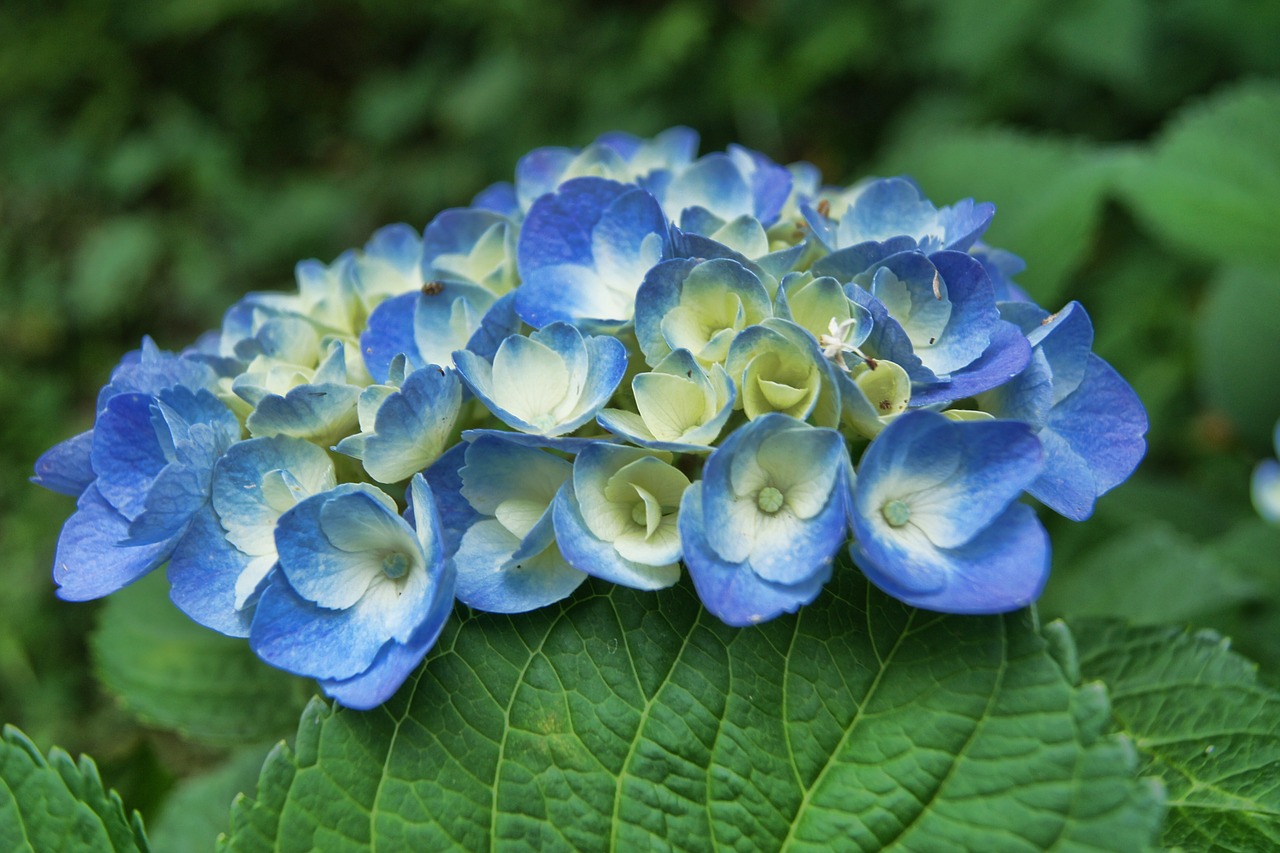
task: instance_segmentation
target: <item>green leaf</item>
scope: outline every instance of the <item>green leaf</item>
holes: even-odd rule
[[[0,850],[39,853],[54,851],[97,853],[108,851],[149,851],[140,817],[135,813],[129,819],[117,794],[104,788],[94,762],[84,755],[76,763],[62,750],[54,748],[46,760],[32,742],[14,727],[6,725],[0,738]]]
[[[1198,385],[1210,404],[1222,410],[1241,433],[1252,442],[1259,453],[1270,452],[1272,431],[1280,412],[1280,394],[1260,390],[1280,387],[1280,347],[1275,345],[1276,317],[1280,315],[1280,284],[1273,267],[1255,269],[1231,266],[1221,269],[1212,281],[1196,327]],[[1280,194],[1270,201],[1280,208]]]
[[[929,126],[889,145],[878,166],[883,174],[908,174],[919,182],[928,197],[941,206],[968,197],[994,202],[998,211],[983,241],[1015,253],[1027,261],[1027,270],[1016,279],[1041,303],[1056,303],[1069,275],[1076,270],[1090,249],[1105,193],[1110,186],[1112,157],[1086,143],[1034,137],[1003,130],[939,130]]]
[[[1144,771],[1160,776],[1167,787],[1169,814],[1161,843],[1201,851],[1249,851],[1277,849],[1280,840],[1280,693],[1258,683],[1254,665],[1228,649],[1228,642],[1217,635],[1172,628],[1129,628],[1120,624],[1088,622],[1074,625],[1082,675],[1106,681],[1111,694],[1114,714],[1122,730],[1132,738],[1144,757]]]
[[[1124,199],[1147,225],[1165,238],[1213,260],[1273,265],[1280,262],[1280,240],[1275,239],[1275,214],[1280,185],[1280,85],[1272,80],[1240,84],[1182,111],[1162,133],[1150,155],[1131,158],[1119,181]]]
[[[254,656],[245,641],[224,636],[195,624],[169,601],[165,579],[158,572],[111,596],[104,604],[98,627],[90,639],[97,677],[138,717],[149,724],[177,731],[190,739],[210,743],[248,743],[277,737],[291,728],[311,688],[303,681],[267,667]]]
[[[1044,613],[1073,617],[1096,616],[1124,617],[1137,625],[1189,621],[1204,622],[1204,615],[1223,611],[1255,594],[1257,588],[1239,575],[1231,564],[1165,523],[1152,523],[1130,529],[1053,573],[1040,605]]]
[[[222,764],[209,771],[185,780],[179,784],[151,822],[150,839],[157,850],[204,851],[210,853],[215,849],[217,837],[228,829],[228,809],[237,796],[246,791],[253,791],[267,751],[262,745],[237,750]]]
[[[820,600],[795,615],[749,629],[729,629],[702,610],[688,584],[653,594],[590,582],[563,605],[512,617],[475,614],[454,621],[422,670],[384,707],[364,714],[313,702],[300,723],[295,750],[278,749],[265,765],[256,801],[238,802],[224,851],[362,850],[374,842],[388,849],[510,848],[585,849],[862,849],[1143,850],[1161,819],[1158,789],[1135,779],[1132,747],[1126,740],[1101,734],[1111,719],[1105,693],[1099,685],[1075,689],[1024,613],[1003,617],[957,618],[908,609],[874,590],[846,564]]]

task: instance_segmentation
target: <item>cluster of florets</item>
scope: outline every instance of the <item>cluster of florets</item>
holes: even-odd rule
[[[959,614],[1016,610],[1037,598],[1049,570],[1048,538],[1023,493],[1073,520],[1088,517],[1098,496],[1128,477],[1145,450],[1146,415],[1129,386],[1092,351],[1092,324],[1076,302],[1050,315],[1009,281],[1022,263],[979,242],[995,208],[969,200],[938,209],[906,178],[868,180],[843,189],[824,187],[812,165],[780,166],[744,147],[696,157],[696,134],[679,127],[650,140],[609,133],[584,149],[537,149],[519,162],[515,183],[490,186],[468,208],[443,211],[420,233],[405,224],[380,229],[362,250],[297,266],[297,292],[250,294],[228,311],[221,329],[177,355],[149,343],[123,360],[99,398],[94,428],[51,449],[37,464],[37,483],[79,498],[59,541],[54,576],[64,599],[103,597],[167,562],[173,602],[200,624],[247,641],[265,662],[315,679],[342,704],[367,709],[388,698],[425,656],[457,600],[474,609],[515,614],[568,597],[589,576],[648,591],[676,583],[684,566],[707,610],[727,623],[746,627],[795,610],[817,597],[843,548],[873,583],[909,605]]]

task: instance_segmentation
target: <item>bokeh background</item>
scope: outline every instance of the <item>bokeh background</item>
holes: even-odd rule
[[[870,3],[833,0],[603,0],[386,3],[322,0],[6,1],[0,9],[0,592],[0,721],[18,724],[44,749],[55,743],[96,756],[106,779],[155,826],[202,769],[224,767],[225,747],[195,743],[143,722],[94,677],[104,658],[92,641],[102,605],[58,603],[49,576],[58,531],[73,502],[26,483],[38,453],[92,424],[94,395],[119,357],[149,333],[166,349],[186,346],[246,290],[290,288],[295,261],[332,258],[390,221],[419,226],[493,181],[510,178],[518,156],[537,145],[583,145],[605,129],[649,135],[676,123],[699,129],[705,152],[737,140],[782,161],[811,160],[833,184],[872,174],[912,174],[939,205],[973,195],[1000,208],[987,240],[1028,260],[1019,282],[1051,311],[1073,297],[1085,303],[1097,329],[1096,350],[1132,382],[1151,412],[1150,454],[1137,475],[1080,525],[1050,521],[1056,556],[1042,616],[1118,614],[1140,622],[1187,622],[1228,634],[1273,683],[1280,677],[1280,532],[1257,519],[1249,504],[1248,474],[1270,446],[1280,398],[1280,4],[1269,0],[904,0]],[[261,753],[247,753],[235,778],[253,778]]]

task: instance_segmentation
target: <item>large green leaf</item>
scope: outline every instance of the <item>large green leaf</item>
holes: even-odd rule
[[[268,748],[264,745],[242,748],[234,752],[221,764],[210,770],[182,781],[167,799],[154,817],[149,820],[150,840],[158,851],[183,851],[187,853],[209,853],[215,849],[218,837],[228,829],[228,808],[241,792],[253,791]]]
[[[1163,236],[1214,260],[1274,265],[1280,261],[1280,243],[1274,232],[1280,185],[1280,84],[1270,81],[1240,84],[1186,110],[1163,132],[1151,154],[1131,159],[1119,183],[1127,202],[1147,224]]]
[[[138,717],[149,724],[176,730],[191,739],[212,743],[262,742],[289,732],[313,687],[266,666],[253,655],[245,641],[217,634],[194,623],[169,601],[164,577],[157,573],[113,595],[105,603],[97,629],[90,637],[97,677]]]
[[[256,802],[239,801],[224,850],[466,849],[804,849],[1143,850],[1162,814],[1158,789],[1135,778],[1133,749],[1126,740],[1101,734],[1111,721],[1101,687],[1074,688],[1024,615],[958,619],[906,608],[877,592],[845,565],[820,600],[796,615],[750,629],[730,629],[704,613],[687,585],[654,594],[589,583],[564,605],[513,617],[474,615],[455,621],[427,663],[387,705],[366,714],[312,703],[301,722],[294,751],[279,747],[264,767]]]
[[[1270,390],[1280,386],[1280,347],[1276,346],[1276,317],[1280,315],[1280,280],[1273,266],[1255,268],[1228,266],[1221,269],[1211,282],[1196,328],[1198,385],[1207,401],[1225,414],[1244,437],[1251,441],[1259,454],[1270,452],[1274,425],[1280,414],[1280,395]],[[1276,209],[1280,209],[1280,194],[1271,199]]]
[[[1041,303],[1056,304],[1069,275],[1076,270],[1092,247],[1095,228],[1110,181],[1113,157],[1101,148],[1083,143],[997,130],[939,130],[935,127],[921,127],[888,145],[878,167],[884,174],[907,173],[917,180],[935,204],[949,204],[966,196],[996,203],[998,211],[983,239],[991,244],[1014,252],[1025,259],[1029,268],[1017,280]]]
[[[1203,622],[1206,615],[1221,612],[1257,594],[1257,587],[1236,571],[1232,563],[1163,522],[1134,526],[1053,573],[1041,603],[1041,612],[1070,617],[1107,616],[1123,617],[1136,624],[1165,624],[1178,621]]]
[[[0,739],[0,850],[30,853],[56,851],[94,853],[144,851],[149,849],[139,816],[127,817],[118,795],[105,789],[93,761],[84,755],[76,763],[63,750],[53,749],[47,758],[16,728],[6,726]]]
[[[1228,650],[1228,643],[1215,634],[1190,632],[1175,628],[1127,628],[1118,623],[1090,623],[1074,626],[1082,676],[1105,680],[1111,693],[1115,717],[1123,730],[1134,739],[1145,760],[1145,771],[1160,776],[1167,786],[1169,815],[1162,840],[1164,844],[1205,851],[1260,851],[1280,848],[1280,693],[1257,682],[1255,665]]]

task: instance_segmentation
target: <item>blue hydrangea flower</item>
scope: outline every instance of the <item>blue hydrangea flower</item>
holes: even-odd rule
[[[655,171],[667,172],[682,168],[692,161],[698,147],[698,134],[689,128],[673,127],[648,140],[620,132],[604,133],[584,149],[548,147],[536,149],[523,157],[517,164],[515,190],[518,208],[527,210],[543,195],[554,192],[561,184],[580,177],[599,177],[630,184],[645,178]],[[508,206],[505,200],[498,202],[495,191],[485,198],[483,207],[501,211]]]
[[[357,404],[362,388],[348,381],[346,349],[342,343],[335,342],[327,356],[313,372],[302,370],[286,374],[282,372],[271,375],[268,380],[273,385],[261,386],[259,376],[246,372],[233,383],[234,392],[254,406],[246,421],[246,428],[253,437],[288,435],[306,439],[325,446],[330,446],[355,429],[358,424]]]
[[[1024,607],[1037,597],[1049,573],[1048,538],[1031,507],[1014,501],[1040,475],[1044,451],[1027,425],[1011,421],[953,421],[933,412],[917,411],[904,414],[886,427],[865,452],[858,470],[850,514],[855,540],[850,553],[870,580],[895,598],[917,607],[951,613],[997,613]]]
[[[433,219],[423,233],[421,266],[423,281],[461,281],[479,285],[497,296],[512,290],[518,282],[516,274],[516,236],[519,230],[509,217],[487,210],[467,208],[446,210]]]
[[[218,389],[219,375],[205,360],[190,356],[181,356],[159,349],[151,338],[144,336],[140,349],[127,354],[113,370],[109,382],[99,391],[95,411],[102,412],[112,398],[128,392],[153,396],[170,388],[183,387],[193,391]],[[36,461],[33,482],[49,490],[75,497],[82,495],[96,477],[91,458],[93,431],[89,430],[54,446]]]
[[[111,396],[96,420],[88,453],[95,478],[80,494],[76,511],[63,527],[55,558],[54,578],[60,587],[58,595],[67,600],[86,600],[112,593],[162,564],[174,551],[196,515],[208,502],[211,472],[215,461],[241,436],[241,426],[233,414],[209,391],[176,386],[151,394],[128,392]]]
[[[913,381],[913,407],[943,403],[975,395],[1001,384],[1024,369],[1030,357],[1030,347],[1016,326],[1001,319],[991,281],[981,263],[963,252],[943,251],[927,256],[915,251],[895,251],[888,245],[868,244],[828,256],[814,265],[814,272],[850,282],[845,289],[850,299],[871,312],[871,332],[862,345],[864,352],[875,359],[892,361],[905,369]]]
[[[438,496],[446,553],[457,574],[457,599],[478,610],[506,613],[524,612],[559,601],[573,592],[588,576],[565,560],[556,543],[552,509],[557,492],[572,474],[572,464],[541,450],[516,444],[493,435],[483,435],[470,442],[455,446],[425,473]]]
[[[454,582],[445,561],[433,496],[420,475],[412,481],[413,526],[402,519],[393,499],[372,486],[348,483],[303,500],[280,516],[274,531],[279,561],[257,603],[250,634],[250,645],[268,664],[318,680],[323,690],[347,706],[366,710],[388,699],[432,647],[452,609]]]
[[[447,280],[430,282],[418,292],[402,295],[385,301],[372,314],[360,340],[364,362],[373,381],[385,384],[392,361],[398,356],[405,356],[411,369],[419,369],[430,364],[453,367],[453,351],[466,349],[491,360],[501,339],[519,331],[522,325],[514,312],[514,296],[498,298],[480,285]]]
[[[338,452],[360,459],[366,472],[375,480],[382,483],[399,482],[424,469],[438,458],[446,449],[459,415],[462,403],[462,386],[455,371],[433,365],[411,372],[397,388],[383,395],[384,386],[370,386],[361,394],[361,403],[368,397],[376,401],[361,408],[361,432],[341,440],[334,449]]]
[[[679,511],[679,529],[686,564],[704,607],[730,625],[748,625],[768,620],[813,601],[831,575],[833,557],[847,539],[845,496],[849,487],[850,465],[845,442],[835,430],[813,427],[780,413],[769,413],[737,429],[709,457],[701,479],[686,490]]]
[[[736,398],[736,390],[725,369],[717,363],[706,370],[688,350],[678,348],[656,365],[652,371],[635,374],[630,387],[638,412],[612,408],[602,409],[596,421],[607,430],[635,444],[653,449],[686,453],[707,453],[731,415]]]
[[[566,560],[583,572],[625,586],[641,589],[656,589],[669,586],[679,579],[681,549],[676,517],[683,493],[690,486],[689,478],[670,464],[671,455],[656,456],[643,450],[599,442],[586,447],[574,460],[572,477],[561,486],[554,503],[553,520],[557,544]]]
[[[686,349],[703,365],[725,362],[733,339],[747,326],[758,323],[773,315],[770,294],[757,275],[736,261],[727,259],[681,259],[659,263],[648,272],[636,295],[635,330],[637,341],[650,366],[655,366],[674,350]]]
[[[584,336],[575,326],[557,322],[527,336],[511,335],[498,348],[491,363],[475,353],[460,351],[454,353],[456,368],[463,381],[492,413],[512,428],[533,438],[533,444],[556,444],[547,440],[567,435],[594,418],[621,381],[628,364],[625,346],[617,339],[604,336]]]
[[[304,499],[336,487],[336,475],[328,452],[302,439],[281,436],[251,439],[233,444],[213,467],[211,501],[198,514],[170,560],[168,571],[173,602],[197,622],[227,635],[247,637],[253,611],[263,582],[278,560],[274,533],[280,516]]]
[[[1251,492],[1254,505],[1260,515],[1269,522],[1280,523],[1280,463],[1275,459],[1269,459],[1261,462],[1256,466],[1252,477]],[[1280,422],[1278,422],[1274,432],[1273,441],[1276,454],[1280,457]]]
[[[966,199],[950,207],[938,209],[926,198],[915,183],[907,178],[897,177],[869,181],[854,186],[828,200],[828,216],[806,206],[804,211],[815,235],[832,251],[870,242],[880,243],[896,238],[905,238],[911,247],[929,253],[942,249],[967,250],[985,231],[994,215],[996,207],[989,203],[975,204],[973,199]]]
[[[771,412],[778,412],[822,426],[835,427],[840,421],[841,405],[839,388],[831,362],[826,359],[813,337],[793,323],[776,317],[746,329],[735,338],[726,360],[726,369],[738,388],[737,405],[753,420]]]
[[[649,269],[670,255],[671,240],[667,221],[654,197],[640,188],[598,178],[579,178],[563,184],[555,193],[542,197],[532,206],[522,228],[517,251],[521,285],[516,291],[516,313],[535,329],[557,321],[572,322],[588,330],[611,331],[622,327],[632,320],[636,292]]]
[[[660,170],[641,181],[641,185],[653,192],[671,221],[686,224],[685,214],[693,209],[695,219],[705,212],[726,223],[748,216],[767,227],[775,223],[791,193],[792,173],[762,154],[736,145],[729,145],[725,153],[710,153],[682,168]]]
[[[1134,391],[1107,362],[1092,353],[1093,326],[1084,308],[1074,301],[1053,316],[1031,303],[1003,303],[1002,314],[1018,323],[1035,349],[1030,363],[1015,379],[980,397],[981,407],[998,417],[1022,420],[1031,426],[1046,451],[1043,474],[1028,487],[1028,492],[1053,510],[1076,521],[1091,516],[1097,498],[1128,478],[1146,452],[1147,415]]]

